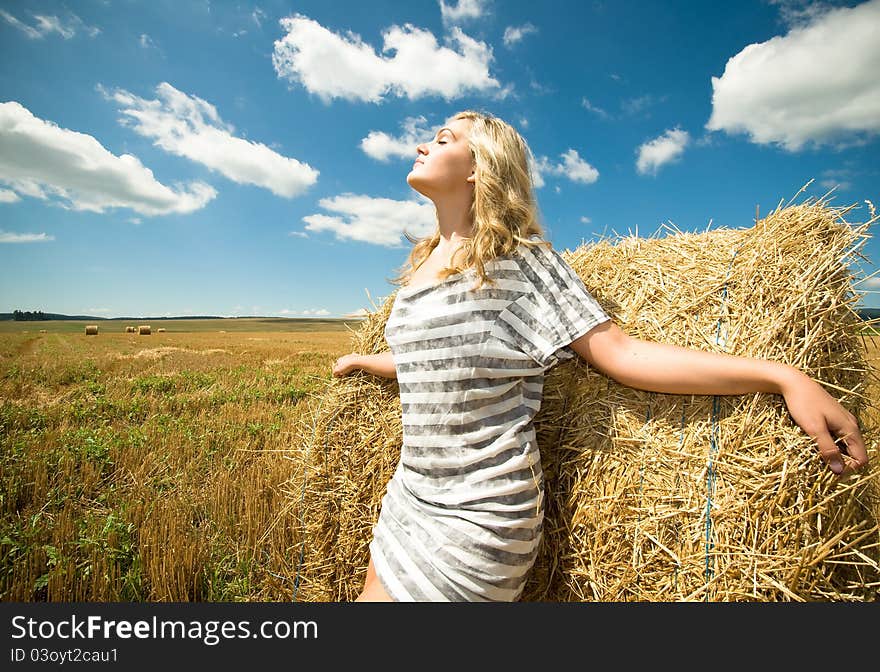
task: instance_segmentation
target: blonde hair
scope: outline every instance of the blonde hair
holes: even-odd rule
[[[472,235],[463,241],[450,266],[441,270],[439,275],[442,279],[470,268],[475,269],[478,277],[477,288],[490,281],[484,265],[495,258],[512,255],[521,244],[526,246],[551,245],[546,241],[529,239],[536,235],[543,239],[529,166],[531,152],[526,142],[514,128],[504,121],[490,114],[466,109],[454,115],[449,120],[465,119],[472,121],[468,141],[475,164],[474,198],[469,213],[473,224]],[[399,275],[392,282],[402,284],[424,262],[440,241],[439,225],[430,236],[420,239],[404,234],[414,246]]]

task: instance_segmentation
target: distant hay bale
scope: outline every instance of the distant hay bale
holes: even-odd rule
[[[86,325],[85,328],[85,334],[88,335],[97,335],[98,333],[98,326],[96,325]]]
[[[47,333],[47,330],[45,329],[41,329],[40,328],[39,333]]]
[[[151,329],[150,325],[140,325],[138,328],[138,334],[141,335],[150,335],[151,333]]]
[[[134,326],[126,326],[125,331],[127,333],[136,333],[136,330]]]
[[[158,328],[157,331],[157,333],[162,333],[166,332],[166,328]]]
[[[651,393],[622,386],[576,358],[556,366],[546,376],[543,406],[535,420],[547,493],[543,543],[522,599],[530,601],[867,601],[877,600],[880,583],[880,488],[878,484],[878,432],[865,391],[876,376],[867,360],[862,321],[855,312],[851,263],[867,239],[869,222],[852,226],[843,218],[852,210],[809,199],[800,205],[781,206],[749,228],[686,233],[668,228],[664,237],[620,237],[587,244],[563,255],[624,332],[636,337],[704,350],[781,361],[801,368],[858,417],[872,463],[855,476],[837,480],[819,457],[814,442],[792,421],[781,396],[766,394],[715,397]],[[385,488],[398,462],[402,430],[397,383],[360,372],[330,382],[324,392],[312,398],[301,428],[305,443],[294,457],[297,471],[288,484],[288,518],[301,526],[302,541],[283,570],[297,581],[299,601],[353,600],[363,585],[371,536]],[[385,352],[384,327],[393,302],[393,295],[354,332],[351,350],[366,353]]]

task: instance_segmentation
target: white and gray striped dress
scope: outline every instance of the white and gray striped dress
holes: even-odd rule
[[[545,372],[558,362],[576,356],[569,343],[610,318],[568,264],[553,249],[521,246],[517,255],[493,260],[485,268],[496,284],[473,289],[477,273],[471,269],[427,286],[399,288],[384,333],[393,355],[402,403],[403,441],[399,464],[387,487],[369,548],[378,578],[388,594],[397,601],[515,601],[520,597],[541,541],[544,513],[544,484],[533,419],[540,407]]]

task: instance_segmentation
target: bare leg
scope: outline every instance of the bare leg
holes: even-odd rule
[[[370,557],[364,587],[362,591],[355,601],[368,602],[393,602],[394,600],[387,593],[381,583],[375,571],[372,559]]]

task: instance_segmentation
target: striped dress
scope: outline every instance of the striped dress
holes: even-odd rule
[[[558,362],[576,356],[569,343],[610,318],[555,249],[521,246],[517,254],[488,262],[486,272],[496,282],[474,290],[476,274],[472,268],[427,286],[399,288],[385,330],[397,372],[402,409],[403,439],[400,460],[385,493],[369,550],[378,577],[386,591],[395,601],[515,601],[520,597],[541,541],[544,513],[544,484],[533,419],[540,407],[545,372]]]

